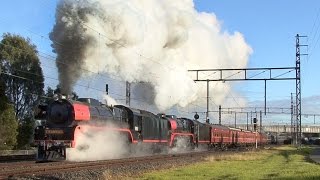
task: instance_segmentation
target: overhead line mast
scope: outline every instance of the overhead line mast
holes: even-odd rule
[[[297,145],[300,146],[301,146],[301,139],[302,135],[301,128],[301,69],[300,56],[303,55],[308,55],[306,54],[300,54],[300,47],[303,46],[308,46],[306,45],[301,45],[300,42],[300,37],[308,37],[306,36],[300,36],[298,33],[296,36],[296,129]]]
[[[296,129],[295,135],[297,135],[297,141],[296,145],[301,146],[301,135],[302,137],[301,130],[301,71],[300,56],[305,54],[300,54],[300,46],[308,46],[299,44],[299,38],[308,36],[300,36],[297,33],[296,38],[296,67],[287,67],[265,68],[234,68],[212,69],[199,69],[187,70],[190,72],[194,72],[196,78],[193,80],[196,82],[207,81],[207,99],[209,98],[209,89],[208,89],[210,81],[218,81],[222,82],[231,81],[264,81],[265,89],[265,93],[264,113],[267,113],[266,108],[267,110],[266,97],[266,89],[267,81],[282,80],[296,80],[296,119],[295,123]],[[212,72],[219,77],[214,77],[209,79],[201,78],[199,76],[199,72]],[[206,117],[208,120],[210,111],[209,108],[209,104],[207,100],[207,107]],[[296,72],[295,77],[291,76],[287,77],[282,77],[285,75],[295,71]],[[256,72],[259,71],[259,73],[252,76],[248,76],[249,72]],[[260,77],[256,76],[262,74],[268,71],[268,76]],[[283,70],[287,70],[284,74]],[[232,76],[237,75],[237,78]],[[278,74],[276,76],[273,74]]]

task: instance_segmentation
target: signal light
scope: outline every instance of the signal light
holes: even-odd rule
[[[253,118],[254,127],[254,131],[258,130],[257,129],[257,118]]]
[[[194,116],[194,117],[196,120],[199,119],[199,115],[196,113]]]

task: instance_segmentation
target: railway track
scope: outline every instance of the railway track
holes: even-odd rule
[[[206,151],[192,152],[172,154],[166,154],[149,156],[137,157],[133,157],[121,159],[105,160],[96,161],[76,162],[61,161],[59,162],[37,163],[33,161],[28,161],[8,163],[0,163],[0,179],[6,179],[12,177],[46,175],[58,173],[58,174],[66,172],[75,172],[84,170],[99,169],[107,169],[112,166],[118,166],[135,164],[153,162],[166,161],[170,161],[181,158],[188,157],[198,157],[196,158],[206,157],[209,155],[226,155],[235,153],[240,152],[246,151],[249,149],[233,149],[226,151]]]
[[[29,164],[27,169],[22,163],[21,165],[17,164],[8,165],[7,169],[0,169],[0,179],[4,179],[14,177],[26,176],[35,175],[43,175],[73,171],[77,171],[93,169],[106,168],[113,166],[129,165],[134,163],[138,164],[153,161],[153,162],[158,161],[167,161],[185,157],[195,156],[200,157],[204,157],[210,155],[214,153],[213,151],[206,151],[202,152],[193,152],[176,154],[156,155],[152,156],[136,157],[122,159],[106,160],[100,161],[78,162],[62,162],[40,163],[35,163]],[[231,153],[230,151],[225,153]]]

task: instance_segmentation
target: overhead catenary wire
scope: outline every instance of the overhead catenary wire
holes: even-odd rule
[[[311,40],[310,44],[312,44],[312,42],[315,38],[315,37],[318,33],[319,28],[320,24],[318,23],[317,23],[319,16],[320,12],[320,8],[319,8],[316,14],[316,17],[313,22],[313,25],[310,32],[309,31],[309,36],[312,37]]]
[[[122,47],[126,47],[126,44],[118,43],[120,42],[115,41],[111,38],[98,31],[93,27],[87,26],[89,25],[82,23],[84,22],[79,21],[79,23],[80,23],[87,28],[98,34],[100,40],[100,37],[102,37],[107,39]],[[135,52],[137,55],[143,59],[147,60],[152,61],[155,63],[159,64],[170,70],[174,70],[174,68],[167,66],[169,67],[167,67],[161,63],[157,61],[155,61],[153,57],[148,57],[139,52]],[[56,58],[51,55],[49,55],[43,52],[39,52],[40,56],[42,55],[40,54],[46,54],[42,57],[45,57],[50,60],[54,60]],[[36,33],[35,32],[28,29],[28,31],[42,38],[42,39],[46,39],[49,40],[46,36],[40,35]],[[62,43],[54,41],[56,43],[60,46],[65,46]],[[64,62],[56,62],[61,64]],[[84,70],[88,70],[86,69],[81,69]],[[69,64],[65,64],[63,65],[67,65]]]
[[[267,71],[265,70],[261,72],[260,72],[249,77],[247,78],[250,79],[264,73],[265,72]]]
[[[96,33],[100,36],[103,37],[109,41],[110,41],[115,44],[119,45],[120,47],[127,48],[127,45],[114,40],[108,36],[101,32],[100,32],[93,27],[90,26],[84,23],[78,19],[76,19],[77,22],[89,29]],[[135,54],[141,57],[146,60],[151,61],[162,66],[163,67],[169,70],[175,70],[175,67],[173,68],[163,64],[158,61],[154,60],[156,58],[152,57],[148,57],[140,53],[141,52],[134,51]],[[61,13],[63,12],[58,8],[55,9]],[[46,3],[46,1],[42,1],[40,2]]]
[[[47,54],[40,51],[38,51],[38,56],[51,60],[55,60],[53,56]],[[80,83],[76,83],[73,85],[86,88],[101,92],[106,92],[102,90],[95,88],[87,86],[89,85],[78,84]],[[14,48],[17,50],[20,50],[24,52],[28,52],[27,51],[17,47],[13,46],[0,42],[0,44]],[[15,69],[11,69],[14,70],[19,71],[24,73],[31,74],[38,76],[42,76],[39,74],[38,74],[21,70]],[[30,79],[28,79],[24,77],[15,75],[11,75],[13,77],[19,78],[22,79],[29,80],[33,81]],[[59,81],[57,78],[54,78],[49,76],[43,75],[45,78],[54,80]],[[110,94],[122,97],[124,97],[126,96],[115,93],[110,92]],[[143,102],[145,102],[137,98],[130,98],[135,101]],[[110,78],[118,81],[122,81],[121,80],[109,77]],[[59,62],[65,65],[69,65],[67,63]],[[84,70],[92,72],[92,71],[86,69],[82,69]],[[47,66],[47,67],[54,68],[54,67]],[[8,75],[10,75],[10,74],[5,73]],[[45,55],[41,55],[41,53],[43,54]],[[43,83],[46,84],[48,83]],[[125,82],[124,80],[123,82]]]
[[[37,51],[38,53],[37,55],[40,57],[44,58],[48,60],[54,61],[54,62],[68,66],[72,66],[69,64],[64,62],[58,61],[56,60],[54,56],[47,54],[41,51]],[[82,70],[90,73],[97,74],[102,77],[105,77],[119,81],[126,82],[121,80],[120,79],[116,79],[108,76],[108,77],[101,74],[102,73],[97,73],[90,70],[83,68],[79,68]],[[0,42],[0,44],[1,44],[5,46],[13,48],[17,50],[19,50],[23,52],[28,53],[27,51],[17,47],[3,43],[4,42]],[[108,80],[110,79],[105,79]],[[120,77],[119,75],[118,77]]]
[[[97,33],[99,33],[99,37],[100,37],[100,32],[96,31]],[[235,98],[232,96],[233,99]],[[95,29],[92,29],[95,30]],[[145,57],[142,57],[145,58]],[[210,98],[211,101],[211,98]],[[239,73],[241,73],[239,72]],[[141,54],[140,54],[141,55]],[[147,57],[148,58],[148,57]],[[152,57],[151,58],[152,58]],[[152,59],[153,60],[153,59]]]
[[[274,77],[271,78],[277,78],[287,74],[295,70],[291,70],[289,71],[288,71],[279,75],[278,75]]]
[[[39,54],[38,55],[47,59],[47,60],[51,60],[57,62],[55,63],[63,64],[69,66],[71,65],[64,62],[58,61],[56,61],[56,57],[49,54],[45,52],[37,50]],[[25,28],[26,31],[31,32],[31,33],[36,35],[47,40],[49,40],[56,43],[56,44],[65,48],[68,48],[61,43],[54,40],[49,39],[47,38],[43,35],[37,33],[33,31],[28,28]],[[80,68],[83,72],[84,71],[91,73],[98,74],[98,75],[103,77],[105,75],[103,75],[99,72],[95,72],[82,67]],[[110,76],[106,76],[104,77],[109,78],[124,82],[127,82],[125,81],[118,79],[123,77],[117,76],[113,74],[112,76],[115,76],[119,78],[117,79],[113,78]],[[150,72],[147,74],[150,75],[156,78],[160,78],[157,75]],[[2,20],[2,22],[6,22],[4,21]],[[105,80],[110,80],[108,79],[107,79]],[[7,46],[9,46],[8,44]],[[140,72],[142,72],[141,70]],[[44,55],[41,55],[42,54]]]
[[[231,90],[230,88],[227,94],[229,94],[226,96],[231,95],[232,98],[236,104],[240,107],[239,103],[235,100],[234,96],[231,94]],[[226,88],[226,84],[224,84],[224,88]]]
[[[53,60],[54,61],[62,64],[67,66],[71,66],[69,64],[62,62],[57,61],[54,59],[52,58],[55,58],[50,55],[46,54],[44,54],[48,56],[44,56],[40,54],[37,55],[44,58],[45,58],[49,60]],[[17,50],[20,50],[24,52],[28,53],[27,51],[17,47],[3,43],[4,42],[0,42],[0,44],[13,48]],[[112,79],[113,80],[119,82],[125,82],[127,81],[123,81],[117,78],[115,78],[110,75],[110,76],[107,77],[110,79],[104,79],[108,81]],[[82,68],[80,69],[90,72],[94,74],[97,74],[89,70]],[[45,76],[49,79],[53,79],[59,81],[58,79],[47,76]],[[85,85],[81,85],[79,86],[86,87],[88,87],[86,88],[90,87]],[[106,76],[104,76],[99,73],[98,74],[99,76],[104,77]],[[90,88],[91,89],[96,89],[94,88]],[[41,53],[40,51],[37,52]],[[77,85],[77,83],[74,84]]]
[[[33,79],[28,78],[21,76],[8,73],[4,72],[1,72],[1,74],[2,74],[16,78],[18,78],[24,80],[30,81],[41,84],[44,84],[53,85],[48,83],[37,81],[36,81]],[[88,88],[93,90],[105,93],[105,91],[95,88],[91,88],[86,86],[87,85],[78,84],[74,84],[77,86]],[[110,92],[112,93],[108,93],[110,94],[122,97],[126,97],[124,95],[120,95],[115,93]],[[146,101],[143,101],[137,98],[132,98],[135,101],[144,102]],[[57,79],[50,77],[48,77],[56,80],[59,80]],[[27,73],[26,71],[25,73]],[[37,95],[36,93],[35,95]]]
[[[53,56],[41,51],[37,51],[40,53],[37,55],[46,59],[55,61],[57,63],[63,64],[68,66],[70,64],[63,63],[65,62],[60,62],[55,60],[56,57]],[[46,37],[42,35],[40,35],[28,29],[28,31],[42,38],[49,40],[48,38],[44,38]],[[153,61],[154,60],[153,59],[146,57],[141,54],[138,53],[139,56]],[[74,84],[77,86],[87,87],[87,88],[89,87],[84,85],[78,84]],[[81,70],[88,71],[93,73],[97,73],[95,72],[93,72],[89,70],[81,68]],[[58,80],[55,78],[51,78],[53,77],[44,76],[50,79]],[[58,45],[62,46],[64,45],[58,42],[56,42]],[[89,88],[92,89],[98,90],[99,89],[93,88]],[[99,33],[99,37],[103,34]],[[114,79],[119,81],[121,80],[118,79]],[[52,68],[54,67],[50,67],[48,66],[46,67]],[[121,46],[124,47],[125,47],[125,45]],[[98,75],[100,75],[101,76],[99,72]],[[111,78],[111,79],[113,78],[109,77],[107,78]],[[159,63],[155,61],[154,61],[154,62]],[[148,74],[152,75],[151,73]],[[154,76],[157,78],[159,77]],[[160,64],[162,65],[161,62]],[[94,30],[93,28],[92,30]]]
[[[96,88],[90,88],[89,85],[84,85],[77,83],[74,84],[77,86],[86,87],[86,88],[98,90],[98,89]],[[17,51],[17,49],[22,51],[27,52],[22,49],[9,45],[5,44],[1,42],[0,43],[1,44],[7,46],[9,46],[16,49]],[[33,73],[20,70],[16,69],[14,69],[14,70],[30,74],[34,74],[35,75],[40,76],[42,75]],[[45,78],[55,80],[59,82],[60,81],[56,78],[55,78],[48,76],[44,76]],[[120,81],[122,80],[115,79],[111,77],[109,78],[112,79],[122,82]],[[119,94],[115,94],[114,92],[114,96],[115,95],[121,96]],[[103,91],[101,90],[99,90],[99,91]]]
[[[316,14],[316,18],[314,19],[312,28],[309,34],[309,37],[311,37],[310,43],[308,38],[308,40],[307,40],[309,44],[310,48],[311,47],[309,52],[308,55],[309,53],[308,59],[310,59],[313,54],[315,48],[317,47],[319,39],[320,39],[320,35],[319,31],[320,25],[320,21],[319,17],[320,13],[320,8],[319,8]]]

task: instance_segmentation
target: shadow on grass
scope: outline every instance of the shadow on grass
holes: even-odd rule
[[[304,156],[304,160],[308,161],[307,162],[313,163],[315,162],[311,160],[309,156],[312,149],[310,148],[301,148],[303,149],[299,149],[283,150],[278,150],[280,155],[281,155],[285,158],[287,163],[291,161],[289,156],[298,155]]]
[[[280,155],[281,155],[285,158],[287,163],[290,162],[290,158],[288,158],[292,155],[299,155],[304,156],[304,161],[306,161],[306,162],[319,165],[320,163],[317,162],[310,158],[310,154],[312,154],[312,152],[316,150],[315,147],[305,147],[300,149],[284,150],[278,150]]]
[[[272,173],[265,175],[268,177],[265,179],[275,178],[279,177],[280,174],[278,173]]]
[[[286,163],[290,162],[289,156],[292,155],[298,154],[297,153],[297,151],[295,150],[280,150],[280,153],[279,154],[283,156],[286,160]]]
[[[217,177],[211,178],[211,180],[226,180],[224,179],[231,180],[236,180],[239,178],[237,176],[230,174],[226,174],[228,175],[225,175]]]
[[[302,177],[297,177],[291,176],[293,177],[285,177],[273,178],[271,179],[281,180],[279,179],[284,180],[302,180],[300,179],[307,180],[319,180],[320,178],[320,176],[311,176],[300,178]]]

